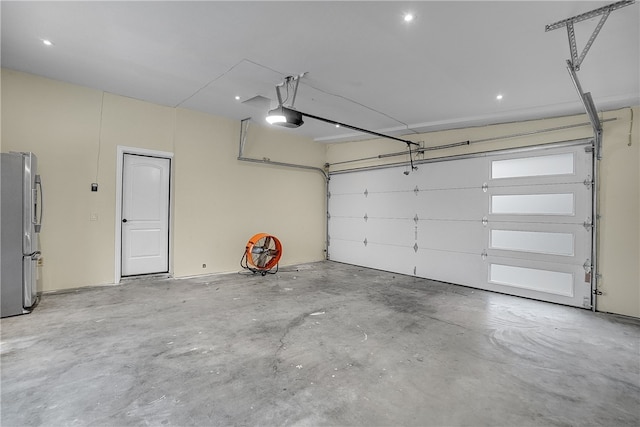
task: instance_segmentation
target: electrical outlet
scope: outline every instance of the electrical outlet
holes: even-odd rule
[[[91,213],[90,216],[90,221],[98,221],[98,214],[96,213]]]
[[[202,268],[206,268],[206,264],[202,264]]]

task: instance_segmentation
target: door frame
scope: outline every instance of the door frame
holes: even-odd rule
[[[173,219],[174,197],[173,193],[174,185],[172,185],[174,177],[173,157],[175,153],[162,151],[132,147],[123,146],[117,145],[116,178],[115,223],[115,266],[114,283],[119,284],[122,278],[122,196],[123,174],[124,154],[140,155],[168,159],[170,163],[169,192],[169,240],[168,244],[169,248],[168,260],[169,264],[169,275],[173,276]]]

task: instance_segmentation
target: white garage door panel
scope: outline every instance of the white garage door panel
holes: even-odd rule
[[[487,193],[489,197],[489,212],[487,216],[490,221],[541,222],[564,223],[583,223],[590,217],[591,189],[581,183],[579,184],[560,184],[553,186],[548,185],[532,186],[519,186],[495,188],[489,188]]]
[[[489,179],[489,174],[487,168],[487,159],[482,157],[478,157],[459,160],[454,162],[448,161],[437,162],[419,166],[418,171],[412,173],[415,179],[419,174],[419,181],[418,186],[420,190],[437,189],[452,189],[481,187],[482,183]]]
[[[417,244],[419,248],[443,251],[454,252],[474,253],[480,255],[484,249],[483,243],[483,234],[487,232],[480,221],[446,221],[419,221],[417,232]]]
[[[371,177],[369,177],[365,174],[344,174],[340,175],[335,175],[330,178],[336,184],[331,186],[331,196],[343,195],[362,194],[366,188],[367,182],[371,181]]]
[[[479,187],[475,189],[456,189],[445,191],[432,191],[419,193],[416,208],[416,212],[419,219],[442,219],[465,220],[476,220],[481,221],[486,212],[487,207],[486,194]]]
[[[367,246],[360,242],[345,241],[332,239],[331,244],[335,246],[331,251],[332,255],[332,259],[349,264],[378,269],[383,265],[385,266],[384,270],[402,274],[413,275],[415,253],[413,248],[403,247],[393,247],[388,245],[372,244],[367,244]],[[390,252],[394,253],[393,257],[388,256]]]
[[[568,145],[530,150],[483,154],[473,158],[455,158],[419,164],[417,170],[406,176],[403,167],[331,175],[328,229],[330,237],[329,259],[379,269],[575,306],[591,307],[590,277],[583,266],[590,264],[592,235],[589,226],[592,204],[591,178],[592,153],[584,149],[591,142],[585,141]]]
[[[524,157],[512,159],[494,160],[491,163],[491,179],[517,178],[528,177],[536,177],[560,175],[574,175],[575,171],[575,157],[574,153],[558,153],[558,154]]]
[[[565,272],[560,272],[555,269],[551,270],[545,270],[537,268],[529,268],[507,265],[491,263],[489,266],[489,282],[492,283],[505,285],[570,297],[573,297],[573,285],[574,279],[573,274]]]
[[[571,147],[558,150],[557,154],[545,153],[546,149],[537,154],[521,155],[514,158],[510,155],[506,156],[502,155],[491,159],[489,165],[491,169],[488,183],[491,188],[518,185],[541,185],[584,182],[582,181],[591,174],[591,163],[590,154],[585,152],[581,153]],[[549,164],[544,163],[549,160]]]
[[[490,243],[491,248],[508,251],[514,251],[552,255],[573,256],[575,251],[574,242],[574,237],[572,233],[560,232],[527,231],[517,230],[491,230]]]
[[[536,299],[543,299],[547,301],[569,305],[583,306],[587,301],[590,305],[590,283],[585,280],[585,270],[580,265],[569,265],[550,262],[489,256],[486,260],[487,285],[486,289]]]
[[[485,265],[480,255],[470,254],[419,249],[417,254],[418,256],[416,263],[416,276],[445,282],[461,284],[466,286],[477,287],[484,281],[485,275],[484,273]]]
[[[332,217],[354,217],[362,218],[364,215],[366,207],[362,205],[366,202],[364,195],[334,195],[332,194],[330,198],[331,214]]]
[[[333,260],[350,264],[364,266],[368,266],[367,257],[364,251],[364,245],[362,242],[332,238],[331,237],[329,245],[329,251]]]
[[[413,211],[413,206],[416,197],[413,193],[401,192],[395,192],[391,193],[383,193],[369,194],[365,203],[367,217],[384,218],[411,218],[414,216]]]
[[[415,252],[413,248],[409,247],[374,244],[368,244],[364,251],[367,255],[367,263],[365,266],[372,268],[379,269],[384,265],[384,270],[403,274],[412,275],[415,264]]]
[[[413,245],[414,235],[414,230],[411,224],[415,222],[411,220],[396,220],[374,219],[368,219],[365,231],[365,236],[368,242],[386,244],[396,246],[409,246],[408,241]]]
[[[365,221],[361,218],[340,218],[332,217],[330,221],[333,235],[343,240],[350,240],[362,242],[364,240],[366,233],[365,229],[366,225]]]
[[[516,257],[524,257],[532,259],[549,260],[561,257],[565,263],[583,264],[585,260],[591,256],[590,249],[591,233],[589,228],[585,228],[583,224],[522,223],[492,222],[489,226],[489,239],[487,251],[489,255],[506,255]],[[573,254],[567,254],[569,240],[573,243]],[[540,233],[539,235],[523,234],[517,233]],[[498,242],[494,244],[494,237],[498,237]]]

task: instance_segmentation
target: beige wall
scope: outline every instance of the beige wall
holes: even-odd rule
[[[324,259],[325,219],[325,180],[319,172],[237,162],[240,122],[182,109],[174,109],[115,95],[101,92],[2,68],[2,151],[32,151],[37,154],[44,187],[44,219],[41,240],[44,262],[40,272],[40,289],[45,291],[113,283],[115,279],[115,216],[116,152],[119,145],[174,153],[173,210],[173,271],[176,277],[240,270],[239,262],[248,239],[257,232],[266,232],[276,235],[283,243],[282,265],[314,261]],[[245,155],[322,167],[325,160],[325,146],[304,138],[251,123],[246,144]],[[97,181],[100,185],[98,193],[90,191],[90,184]],[[91,214],[98,214],[98,221],[90,221]]]
[[[602,277],[599,287],[604,294],[598,298],[598,310],[640,317],[640,140],[638,122],[640,116],[639,107],[603,113],[602,118],[617,120],[604,123],[603,158],[600,165],[600,270]],[[426,147],[453,143],[468,140],[473,141],[589,122],[585,114],[576,116],[437,132],[406,137],[414,141],[423,141]],[[442,150],[427,152],[426,158],[438,157],[507,148],[511,148],[592,137],[591,126],[585,126],[533,135],[485,142]],[[405,150],[405,145],[391,140],[371,140],[329,145],[327,149],[327,158],[329,163],[368,157]],[[335,170],[406,161],[408,157],[403,156],[380,160],[370,160],[331,167]],[[631,116],[633,111],[633,130],[631,130]]]
[[[189,110],[169,108],[9,70],[2,69],[1,151],[33,151],[38,155],[45,188],[45,219],[41,236],[44,262],[41,272],[41,290],[54,290],[114,282],[115,260],[115,215],[116,147],[120,145],[174,153],[173,212],[174,248],[173,271],[176,277],[236,270],[246,242],[252,234],[265,231],[278,236],[284,245],[283,265],[324,259],[325,221],[324,181],[320,173],[237,161],[240,123]],[[604,157],[601,163],[600,251],[603,295],[598,300],[599,310],[640,317],[640,138],[637,123],[640,111],[635,107],[632,133],[630,137],[631,109],[603,113],[603,118],[617,118],[604,124]],[[319,144],[286,132],[266,128],[251,122],[245,152],[246,156],[322,167],[326,163],[404,150],[402,143],[382,139],[327,145]],[[587,122],[586,115],[430,133],[410,137],[416,141],[424,140],[426,146],[481,139]],[[427,153],[433,157],[591,137],[589,125],[576,128]],[[98,193],[90,193],[90,184],[97,180],[100,186]],[[375,164],[371,161],[346,165],[352,167]],[[89,221],[92,213],[98,214],[98,221]],[[407,157],[388,159],[394,163]]]

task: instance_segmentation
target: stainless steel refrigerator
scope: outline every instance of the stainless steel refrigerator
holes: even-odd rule
[[[29,313],[38,302],[37,286],[37,265],[41,255],[38,236],[41,227],[42,215],[42,187],[40,177],[37,173],[37,157],[32,153],[15,153],[1,153],[0,239],[0,291],[1,317],[5,317]]]

